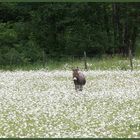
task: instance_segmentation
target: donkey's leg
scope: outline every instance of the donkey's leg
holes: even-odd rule
[[[76,92],[78,89],[78,85],[76,83],[75,88]]]
[[[80,85],[79,90],[80,91],[84,90],[83,89],[83,85]]]
[[[83,91],[80,89],[82,89],[80,84],[79,86],[78,84],[78,91]]]

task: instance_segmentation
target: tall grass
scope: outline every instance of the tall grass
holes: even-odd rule
[[[14,65],[0,66],[0,70],[11,70],[9,71],[18,70],[37,70],[41,69],[48,70],[70,70],[75,67],[79,67],[80,69],[84,69],[84,60],[83,58],[79,59],[65,58],[63,59],[56,60],[52,59],[48,59],[45,64],[41,63],[28,64],[20,65]],[[103,58],[87,58],[87,65],[89,70],[123,70],[127,70],[131,69],[130,66],[130,62],[128,58],[116,57],[105,57]],[[138,58],[133,58],[133,62],[134,70],[136,70],[140,69],[140,58],[136,57]]]

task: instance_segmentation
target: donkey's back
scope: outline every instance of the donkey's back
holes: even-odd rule
[[[79,72],[78,80],[80,85],[85,85],[86,81],[84,74],[81,72]]]

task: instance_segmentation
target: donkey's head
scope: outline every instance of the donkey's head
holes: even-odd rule
[[[73,78],[77,78],[79,74],[78,71],[79,73],[79,68],[77,67],[76,69],[72,69],[73,71]]]

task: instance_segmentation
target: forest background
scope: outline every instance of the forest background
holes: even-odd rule
[[[140,26],[140,3],[109,3],[97,2],[93,3],[89,2],[79,3],[61,3],[57,2],[53,3],[43,3],[39,2],[35,3],[18,2],[12,3],[5,3],[1,2],[0,5],[0,66],[3,67],[11,65],[22,66],[20,65],[37,64],[45,64],[50,60],[55,61],[74,60],[75,58],[79,58],[83,57],[84,50],[87,54],[88,58],[97,58],[101,59],[104,57],[111,57],[117,56],[125,58],[129,56],[129,49],[133,50],[132,51],[132,55],[136,57],[140,55]]]

